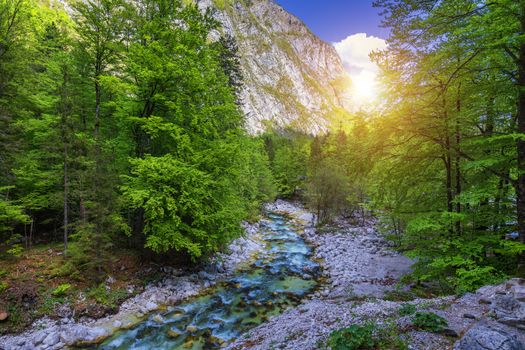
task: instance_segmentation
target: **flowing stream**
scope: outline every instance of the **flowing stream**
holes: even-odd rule
[[[132,329],[120,331],[99,346],[102,350],[119,349],[216,349],[234,340],[250,329],[266,321],[270,316],[277,315],[287,308],[298,304],[302,298],[313,291],[317,285],[316,277],[320,267],[312,258],[312,250],[297,232],[298,228],[293,226],[285,216],[272,213],[261,224],[262,235],[267,249],[258,253],[250,265],[240,270],[232,277],[207,290],[205,294],[187,301],[162,313],[153,314]]]

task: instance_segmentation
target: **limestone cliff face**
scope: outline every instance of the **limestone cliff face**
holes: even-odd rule
[[[214,7],[217,11],[215,16],[223,23],[224,30],[237,39],[245,81],[245,88],[242,94],[242,108],[246,115],[248,129],[252,134],[262,131],[267,123],[272,123],[280,127],[290,126],[296,129],[311,133],[317,133],[327,129],[330,122],[330,116],[334,111],[349,108],[349,100],[344,91],[349,79],[341,61],[333,46],[319,39],[296,17],[287,12],[272,0],[196,0],[200,8]]]

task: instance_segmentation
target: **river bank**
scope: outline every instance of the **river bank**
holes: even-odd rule
[[[525,350],[525,279],[515,279],[498,286],[486,286],[474,293],[468,293],[462,296],[451,296],[435,298],[413,298],[409,301],[390,300],[394,291],[398,291],[397,283],[404,274],[410,271],[411,261],[390,248],[388,242],[376,231],[374,219],[358,220],[339,219],[333,225],[321,231],[314,230],[312,224],[305,230],[304,236],[315,248],[316,257],[321,259],[326,282],[322,288],[297,307],[271,319],[266,323],[250,331],[244,336],[228,346],[228,350],[253,349],[264,350],[268,349],[305,350],[325,349],[327,340],[333,331],[356,324],[374,323],[380,328],[391,328],[409,350]],[[419,329],[413,325],[412,317],[416,312],[432,313],[444,318],[447,324],[441,332],[432,332]],[[302,208],[283,202],[276,202],[271,210],[288,212],[291,216],[304,219],[310,217]],[[411,316],[399,311],[411,304]]]
[[[100,318],[83,317],[76,319],[73,312],[67,304],[59,306],[63,309],[63,318],[54,318],[44,317],[34,322],[28,329],[21,333],[5,335],[0,337],[0,349],[5,350],[17,349],[26,350],[52,350],[61,349],[67,346],[77,345],[96,344],[118,330],[132,327],[141,321],[145,316],[154,311],[162,309],[169,305],[174,305],[190,297],[197,295],[233,273],[241,265],[246,262],[252,257],[253,253],[262,249],[259,228],[259,223],[252,224],[244,223],[245,235],[233,241],[227,248],[225,253],[218,254],[206,265],[190,269],[180,269],[168,267],[161,267],[164,277],[156,283],[146,286],[142,292],[124,301],[118,308],[117,313]],[[106,288],[111,288],[111,281],[106,281]]]

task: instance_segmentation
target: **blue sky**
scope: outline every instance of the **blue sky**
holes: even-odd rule
[[[372,7],[372,0],[276,0],[276,2],[282,6],[289,12],[295,15],[305,22],[308,27],[318,36],[322,39],[328,42],[338,42],[355,33],[363,33],[385,39],[388,35],[388,30],[379,27],[381,19],[378,13],[380,10]]]

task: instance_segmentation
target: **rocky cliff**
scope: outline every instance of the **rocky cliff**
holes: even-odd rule
[[[350,98],[344,95],[349,79],[341,61],[333,46],[319,39],[296,17],[287,12],[272,0],[196,0],[201,9],[212,7],[216,9],[216,17],[224,25],[224,30],[235,38],[238,45],[245,82],[245,87],[241,95],[243,110],[247,117],[247,127],[251,133],[261,132],[268,123],[281,127],[289,126],[302,131],[317,133],[327,129],[330,123],[331,116],[348,107]]]

